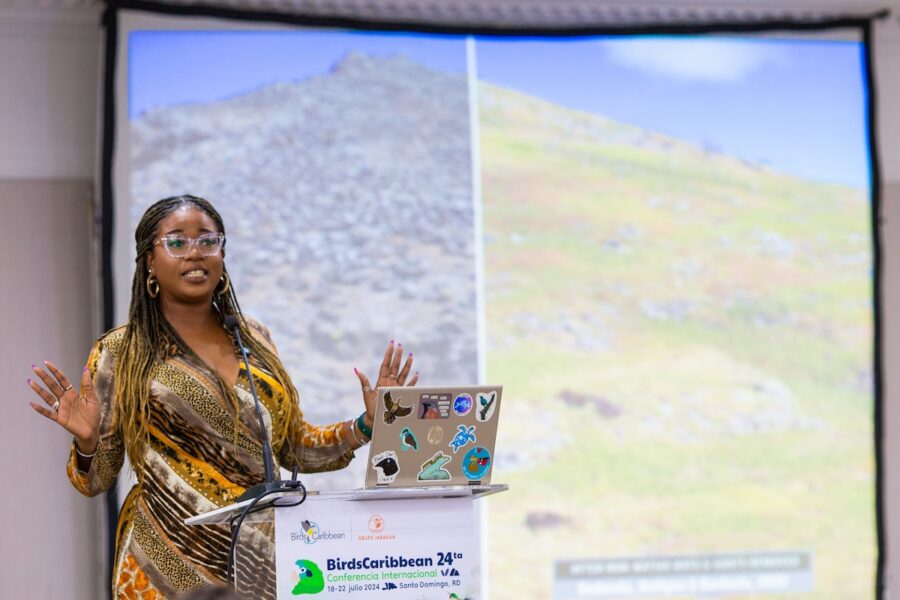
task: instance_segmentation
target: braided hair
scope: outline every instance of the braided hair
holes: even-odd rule
[[[207,214],[215,223],[220,233],[225,234],[224,224],[220,215],[208,200],[190,195],[179,195],[159,200],[146,210],[135,230],[136,265],[132,285],[131,299],[123,347],[115,368],[115,401],[114,415],[122,434],[131,465],[139,482],[143,482],[145,453],[149,440],[151,385],[155,368],[172,355],[179,352],[200,360],[178,334],[162,313],[158,300],[151,297],[146,284],[146,275],[149,270],[147,258],[152,251],[158,232],[159,223],[167,216],[183,205],[190,205]],[[258,363],[272,374],[287,394],[291,413],[299,410],[298,394],[278,356],[252,334],[241,312],[233,286],[217,286],[213,296],[211,308],[223,325],[228,315],[238,318],[242,340]],[[230,399],[235,417],[234,440],[236,444],[239,401],[233,390],[215,370],[211,369],[215,373],[219,384],[226,397]],[[280,437],[273,439],[273,447],[278,448],[285,442],[283,431]],[[228,274],[223,264],[223,273]]]

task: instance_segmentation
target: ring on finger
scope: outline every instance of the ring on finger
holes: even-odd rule
[[[64,393],[72,389],[74,385],[70,384],[69,385],[65,387],[62,389],[63,393]]]
[[[51,410],[56,411],[58,411],[60,404],[59,400],[57,398],[51,406]]]
[[[371,387],[367,386],[363,387],[363,389],[364,392],[369,392],[373,391]]]

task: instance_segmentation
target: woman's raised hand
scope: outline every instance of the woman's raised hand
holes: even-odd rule
[[[44,363],[51,374],[32,364],[32,369],[45,385],[46,389],[32,379],[28,379],[28,385],[43,401],[46,406],[33,402],[29,404],[36,412],[57,423],[73,435],[80,451],[86,454],[94,453],[99,440],[100,408],[94,392],[93,384],[89,370],[85,367],[82,377],[82,387],[85,395],[79,395],[63,372],[47,360]]]
[[[371,427],[374,421],[377,396],[376,390],[381,387],[400,386],[414,386],[419,378],[419,373],[415,372],[411,378],[409,377],[413,361],[412,352],[407,355],[405,362],[403,360],[403,348],[402,343],[395,344],[392,339],[386,349],[375,388],[372,388],[366,375],[354,368],[362,388],[366,412],[365,422]]]

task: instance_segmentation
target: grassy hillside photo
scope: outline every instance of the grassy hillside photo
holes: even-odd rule
[[[496,482],[510,483],[511,491],[489,499],[488,533],[491,600],[551,597],[553,559],[784,550],[812,552],[816,599],[870,598],[875,565],[871,347],[871,266],[868,198],[862,190],[803,180],[598,116],[570,110],[484,82],[479,86],[483,199],[488,381],[505,384]]]

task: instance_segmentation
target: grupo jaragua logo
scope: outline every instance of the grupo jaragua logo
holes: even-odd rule
[[[357,534],[357,541],[363,541],[388,540],[393,540],[396,538],[395,534],[385,529],[385,519],[379,514],[374,514],[369,517],[367,524],[368,532],[364,532]]]
[[[337,531],[321,529],[317,523],[309,520],[305,520],[301,522],[302,531],[292,531],[290,534],[291,541],[302,541],[308,544],[313,544],[320,540],[340,540],[346,537],[345,533]]]

